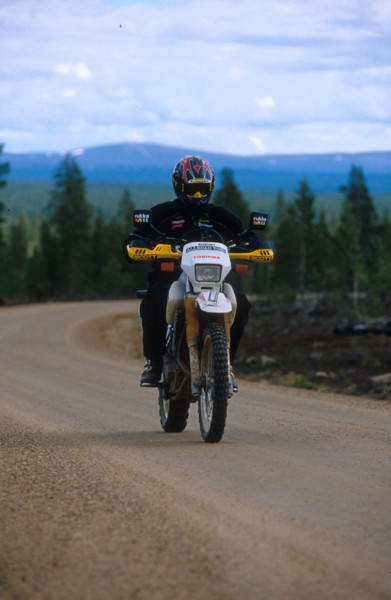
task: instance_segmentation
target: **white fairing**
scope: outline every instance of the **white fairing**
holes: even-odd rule
[[[185,295],[186,283],[185,277],[181,274],[180,278],[172,283],[170,287],[167,301],[166,310],[166,320],[169,325],[173,325],[174,319],[175,310],[178,308],[183,306],[183,300]]]
[[[236,314],[237,306],[237,302],[235,293],[231,285],[230,284],[225,282],[223,285],[223,291],[227,299],[231,302],[232,308],[232,312],[229,316],[229,322],[231,326],[233,324]]]
[[[216,242],[196,242],[186,244],[183,249],[181,266],[191,282],[192,290],[197,295],[196,302],[202,311],[213,313],[232,313],[233,309],[232,303],[225,293],[222,293],[222,283],[231,269],[231,262],[227,248],[224,244]],[[196,269],[197,265],[206,265],[211,266],[218,265],[221,269],[220,276],[217,281],[210,282],[200,281],[196,281]]]
[[[219,289],[221,284],[231,270],[231,263],[227,247],[224,244],[216,242],[194,242],[186,244],[183,248],[181,265],[182,269],[190,279],[194,292],[199,293],[207,289]],[[221,266],[221,274],[219,280],[208,285],[203,282],[196,281],[195,270],[197,265],[217,265]]]
[[[236,297],[231,285],[223,282],[231,269],[231,263],[227,248],[224,244],[212,242],[196,242],[186,244],[183,249],[181,265],[183,271],[178,280],[171,285],[169,292],[166,310],[166,320],[169,325],[173,324],[175,310],[183,305],[183,298],[189,295],[193,297],[201,310],[210,313],[229,313],[229,321],[232,325],[236,311]],[[221,265],[221,273],[218,281],[208,282],[198,282],[195,278],[195,265]]]

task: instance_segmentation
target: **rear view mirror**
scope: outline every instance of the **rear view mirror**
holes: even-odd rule
[[[249,228],[252,230],[263,230],[266,228],[268,220],[268,213],[260,212],[252,212],[250,216],[249,223]]]
[[[151,212],[149,209],[137,209],[133,211],[133,223],[136,228],[140,231],[150,231],[151,227],[151,223],[152,219]]]

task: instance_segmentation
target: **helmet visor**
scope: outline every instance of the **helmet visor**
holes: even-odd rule
[[[192,183],[188,183],[184,184],[184,194],[187,200],[192,203],[192,202],[197,203],[207,202],[210,196],[212,189],[211,182],[196,182]]]

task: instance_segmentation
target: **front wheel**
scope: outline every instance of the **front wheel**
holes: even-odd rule
[[[172,401],[166,398],[165,390],[160,387],[158,400],[159,404],[159,412],[161,425],[164,431],[172,433],[177,433],[182,432],[186,428],[189,412],[189,401],[184,399]]]
[[[219,442],[222,438],[225,427],[230,388],[229,383],[228,352],[225,330],[223,326],[217,323],[211,323],[204,329],[201,359],[201,377],[202,383],[200,396],[198,401],[200,429],[203,440],[210,443]]]

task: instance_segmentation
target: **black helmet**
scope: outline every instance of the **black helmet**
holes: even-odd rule
[[[178,198],[185,204],[190,207],[199,207],[208,203],[214,187],[214,173],[209,163],[204,159],[198,156],[186,156],[177,163],[173,171],[172,178],[174,190]]]

